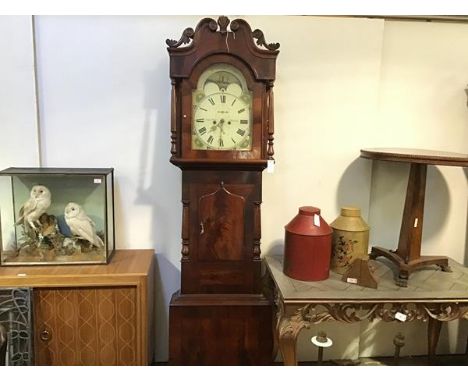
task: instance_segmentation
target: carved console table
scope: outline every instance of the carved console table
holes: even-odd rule
[[[378,283],[378,289],[370,289],[341,281],[341,276],[331,271],[329,279],[317,282],[303,282],[289,278],[283,272],[283,256],[266,256],[264,259],[268,269],[277,311],[276,339],[285,365],[297,365],[296,344],[298,335],[303,328],[326,321],[336,321],[346,323],[377,319],[388,321],[397,321],[396,314],[400,312],[407,321],[420,320],[428,322],[428,354],[434,356],[439,336],[442,322],[463,318],[468,319],[468,269],[453,261],[448,260],[453,272],[449,273],[429,267],[421,269],[413,275],[411,284],[407,287],[396,286],[393,280],[394,264],[387,259],[383,258],[373,262]]]

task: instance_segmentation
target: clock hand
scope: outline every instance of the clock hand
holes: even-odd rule
[[[220,124],[222,120],[219,121],[219,122],[214,125],[213,124],[210,128],[211,131],[215,131]],[[213,119],[215,123],[217,121]]]
[[[225,134],[223,127],[224,121],[225,123],[224,119],[221,119],[218,125],[219,125],[220,129],[220,136],[221,138],[221,134]]]
[[[224,119],[221,119],[218,123],[210,127],[211,132],[212,131],[214,131],[219,127],[220,129],[220,134],[225,134],[223,127],[224,121],[225,123]]]

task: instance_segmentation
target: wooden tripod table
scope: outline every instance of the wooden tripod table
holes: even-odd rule
[[[384,256],[396,264],[399,270],[398,277],[396,281],[397,285],[406,287],[408,282],[409,274],[421,267],[429,265],[439,265],[443,271],[450,272],[447,257],[437,256],[421,256],[421,248],[425,193],[426,185],[427,165],[436,165],[468,167],[468,155],[455,153],[416,149],[390,148],[380,148],[378,149],[361,149],[361,157],[369,159],[408,163],[411,165],[399,239],[398,247],[395,251],[377,247],[373,247],[369,258],[374,259],[379,256]]]

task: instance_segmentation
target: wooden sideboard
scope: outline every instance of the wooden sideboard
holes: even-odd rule
[[[34,365],[147,365],[151,363],[153,354],[154,325],[153,321],[154,281],[154,250],[117,250],[108,265],[79,265],[4,267],[0,268],[0,287],[33,287]]]

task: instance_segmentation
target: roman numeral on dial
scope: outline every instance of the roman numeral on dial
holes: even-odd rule
[[[213,105],[215,105],[215,103],[213,99],[211,98],[209,98],[208,101]]]
[[[248,120],[240,120],[240,124],[248,124]]]
[[[202,118],[198,119],[196,119],[196,122],[204,122],[204,119]]]
[[[245,111],[245,108],[243,108],[239,110],[238,111],[239,114]]]
[[[221,137],[219,140],[219,145],[220,147],[224,147],[224,143]]]
[[[245,130],[239,129],[238,128],[237,133],[238,135],[243,136],[244,136],[245,132]]]
[[[220,97],[221,103],[226,103],[226,96],[223,94],[221,94]]]
[[[211,135],[207,140],[208,143],[211,144],[212,144],[212,143],[214,139],[213,135],[212,137]]]
[[[207,130],[206,127],[203,127],[198,130],[200,134],[200,135],[204,135],[205,134]]]

